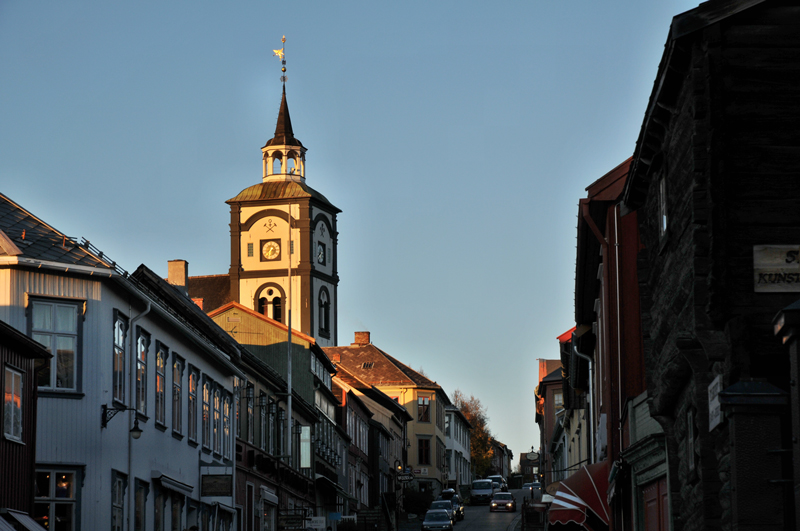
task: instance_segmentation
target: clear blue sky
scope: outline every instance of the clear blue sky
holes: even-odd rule
[[[85,237],[130,272],[142,262],[166,277],[167,260],[187,259],[193,276],[226,273],[229,266],[229,210],[224,201],[261,179],[261,147],[273,134],[280,99],[279,60],[271,55],[286,34],[288,100],[295,133],[307,148],[307,182],[343,210],[339,217],[339,344],[350,344],[354,331],[370,330],[374,344],[440,383],[449,393],[457,388],[479,397],[488,410],[491,431],[518,455],[539,442],[532,411],[538,359],[558,357],[557,336],[572,326],[577,203],[589,184],[632,155],[672,17],[699,4],[684,0],[663,2],[572,0],[350,2],[72,1],[0,1],[0,191],[70,236]]]

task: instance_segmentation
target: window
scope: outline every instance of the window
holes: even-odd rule
[[[247,256],[249,257],[253,257],[254,255],[254,244],[252,243],[248,243],[247,246]]]
[[[33,518],[41,526],[52,531],[70,531],[77,529],[76,522],[76,491],[77,487],[75,471],[53,470],[36,470],[34,510]],[[50,522],[55,522],[56,526],[49,526]]]
[[[124,517],[125,495],[126,487],[127,483],[125,475],[112,470],[112,520],[111,527],[112,531],[122,531],[124,528]]]
[[[113,399],[124,403],[125,399],[125,346],[128,323],[127,318],[121,314],[116,310],[114,310],[114,336],[113,359]]]
[[[275,434],[276,424],[276,417],[277,405],[274,400],[270,399],[269,406],[269,424],[268,431],[269,435],[268,448],[268,452],[273,455],[275,454],[275,442],[276,438]]]
[[[453,416],[452,414],[448,414],[446,415],[445,428],[445,435],[449,437],[450,435],[451,437],[451,424]]]
[[[172,420],[173,432],[182,433],[182,384],[183,362],[181,359],[176,356],[173,362],[173,384],[172,388],[173,392],[172,403]]]
[[[136,400],[135,405],[136,411],[144,415],[147,414],[146,402],[147,388],[147,353],[149,348],[150,340],[149,334],[140,329],[138,333],[137,344],[137,362],[136,385]]]
[[[203,395],[202,399],[203,401],[202,408],[203,408],[202,417],[203,446],[209,448],[213,448],[213,443],[211,439],[211,403],[210,405],[211,395],[210,383],[207,381],[203,383]]]
[[[230,458],[231,436],[231,398],[227,393],[223,400],[223,431],[222,435],[223,439],[223,456],[226,458]]]
[[[222,426],[221,411],[221,394],[219,389],[214,389],[213,394],[213,442],[214,440],[213,449],[215,453],[221,453]]]
[[[135,488],[134,511],[134,531],[146,531],[146,501],[149,488],[148,484],[140,480],[136,480]]]
[[[254,390],[253,386],[248,386],[247,389],[247,442],[253,445],[254,441],[254,395]]]
[[[80,335],[79,317],[81,305],[77,303],[32,300],[31,337],[44,345],[53,356],[50,360],[43,360],[44,367],[39,371],[38,382],[39,387],[52,389],[77,391],[77,361]]]
[[[267,450],[267,418],[266,395],[263,393],[261,393],[259,398],[260,428],[260,433],[259,442],[261,450]]]
[[[157,341],[156,364],[156,387],[155,391],[156,405],[156,422],[164,425],[166,421],[165,390],[166,380],[166,361],[168,349]]]
[[[563,408],[563,393],[560,391],[555,391],[553,395],[554,399],[554,405],[556,409],[560,409]]]
[[[418,422],[430,422],[430,397],[424,396],[418,396]]]
[[[153,518],[154,522],[153,531],[164,531],[164,516],[165,494],[163,490],[154,484],[154,495]]]
[[[198,399],[197,395],[198,381],[198,372],[191,367],[189,372],[188,405],[188,435],[190,440],[197,441],[197,417]]]
[[[319,294],[318,305],[319,317],[318,315],[319,323],[319,333],[322,337],[329,338],[330,336],[330,299],[328,291],[325,287],[321,287]]]
[[[23,416],[23,401],[22,392],[23,380],[22,373],[7,366],[5,370],[4,387],[4,397],[3,420],[4,434],[7,439],[22,441]]]
[[[431,465],[431,455],[430,440],[421,438],[418,441],[418,464],[423,465]]]
[[[241,437],[242,421],[242,415],[240,409],[240,399],[242,391],[242,381],[239,377],[234,377],[234,391],[235,419],[235,423],[236,437],[239,438]]]

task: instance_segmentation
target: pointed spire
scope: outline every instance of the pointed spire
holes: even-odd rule
[[[282,97],[274,137],[264,146],[277,145],[293,145],[302,147],[302,143],[294,137],[288,106],[286,99],[285,85],[282,92]]]

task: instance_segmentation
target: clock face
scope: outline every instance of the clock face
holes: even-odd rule
[[[280,255],[280,244],[276,240],[270,240],[262,243],[262,254],[263,260],[267,260],[269,261],[278,259]]]
[[[317,261],[320,264],[325,264],[325,245],[321,243],[317,243],[317,251],[316,253]]]

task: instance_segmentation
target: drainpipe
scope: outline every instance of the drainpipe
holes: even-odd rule
[[[132,429],[133,425],[132,421],[136,414],[135,394],[136,384],[136,362],[137,358],[136,349],[136,343],[135,324],[151,311],[151,301],[142,299],[147,305],[144,311],[135,317],[131,318],[129,331],[130,335],[130,370],[131,374],[130,383],[130,397],[133,407],[128,416],[129,430]],[[129,499],[127,521],[127,527],[129,531],[133,529],[132,517],[134,512],[135,494],[135,479],[132,473],[132,435],[129,431],[128,436],[128,495]],[[133,312],[129,305],[129,314]]]
[[[586,360],[589,364],[589,381],[588,406],[588,424],[587,434],[589,442],[589,452],[588,456],[590,464],[594,462],[594,449],[592,440],[594,424],[592,415],[593,411],[593,389],[594,367],[594,360],[589,356],[578,351],[576,342],[577,338],[573,331],[572,339],[573,353],[580,358]]]

